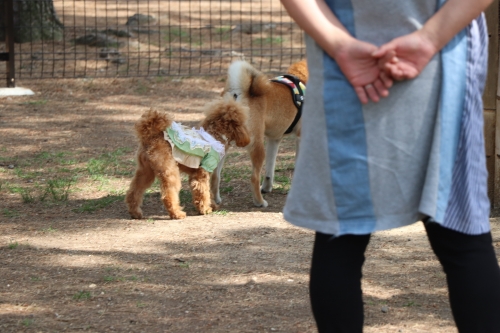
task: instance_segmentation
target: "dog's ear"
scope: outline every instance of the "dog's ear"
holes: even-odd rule
[[[200,125],[208,132],[212,134],[224,134],[231,141],[235,141],[236,145],[242,148],[250,143],[250,136],[246,126],[246,124],[248,109],[239,103],[231,100],[229,101],[224,100],[214,102],[207,105],[205,111],[205,118]]]
[[[250,136],[248,130],[244,124],[241,124],[235,128],[234,134],[234,138],[235,144],[239,147],[246,147],[250,142]]]

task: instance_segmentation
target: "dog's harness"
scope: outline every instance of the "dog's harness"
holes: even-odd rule
[[[292,98],[295,105],[297,109],[297,113],[292,123],[289,127],[285,132],[285,134],[291,133],[301,117],[302,111],[302,107],[304,102],[304,98],[306,87],[297,77],[292,75],[287,74],[285,75],[279,76],[272,79],[269,81],[280,83],[285,85],[289,87],[292,93]]]

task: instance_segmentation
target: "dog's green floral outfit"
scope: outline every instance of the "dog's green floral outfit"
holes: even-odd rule
[[[164,131],[164,137],[171,145],[174,159],[179,163],[191,168],[197,168],[201,167],[207,171],[212,173],[225,154],[225,149],[224,145],[209,134],[201,127],[200,129],[190,128],[179,123],[173,122],[171,126]]]

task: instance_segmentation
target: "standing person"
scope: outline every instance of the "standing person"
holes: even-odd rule
[[[487,32],[483,12],[493,0],[281,0],[291,17],[305,30],[309,71],[308,92],[304,111],[301,144],[291,189],[284,210],[284,218],[293,224],[316,230],[310,276],[310,295],[313,314],[320,332],[363,332],[363,309],[361,283],[364,255],[371,233],[423,221],[430,243],[446,274],[452,311],[459,333],[500,333],[500,272],[490,232],[483,130],[482,97],[487,65]]]

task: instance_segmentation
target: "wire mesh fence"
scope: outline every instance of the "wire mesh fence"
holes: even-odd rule
[[[14,20],[13,34],[16,78],[132,77],[157,75],[178,76],[223,75],[228,64],[235,59],[245,59],[261,70],[267,72],[281,72],[293,62],[302,59],[305,55],[303,35],[299,28],[293,23],[282,7],[279,0],[0,0],[0,12],[8,13],[3,8],[12,5]],[[0,54],[8,52],[8,46],[5,42],[7,30],[7,15],[0,15]],[[0,62],[0,79],[6,78],[6,67]]]

